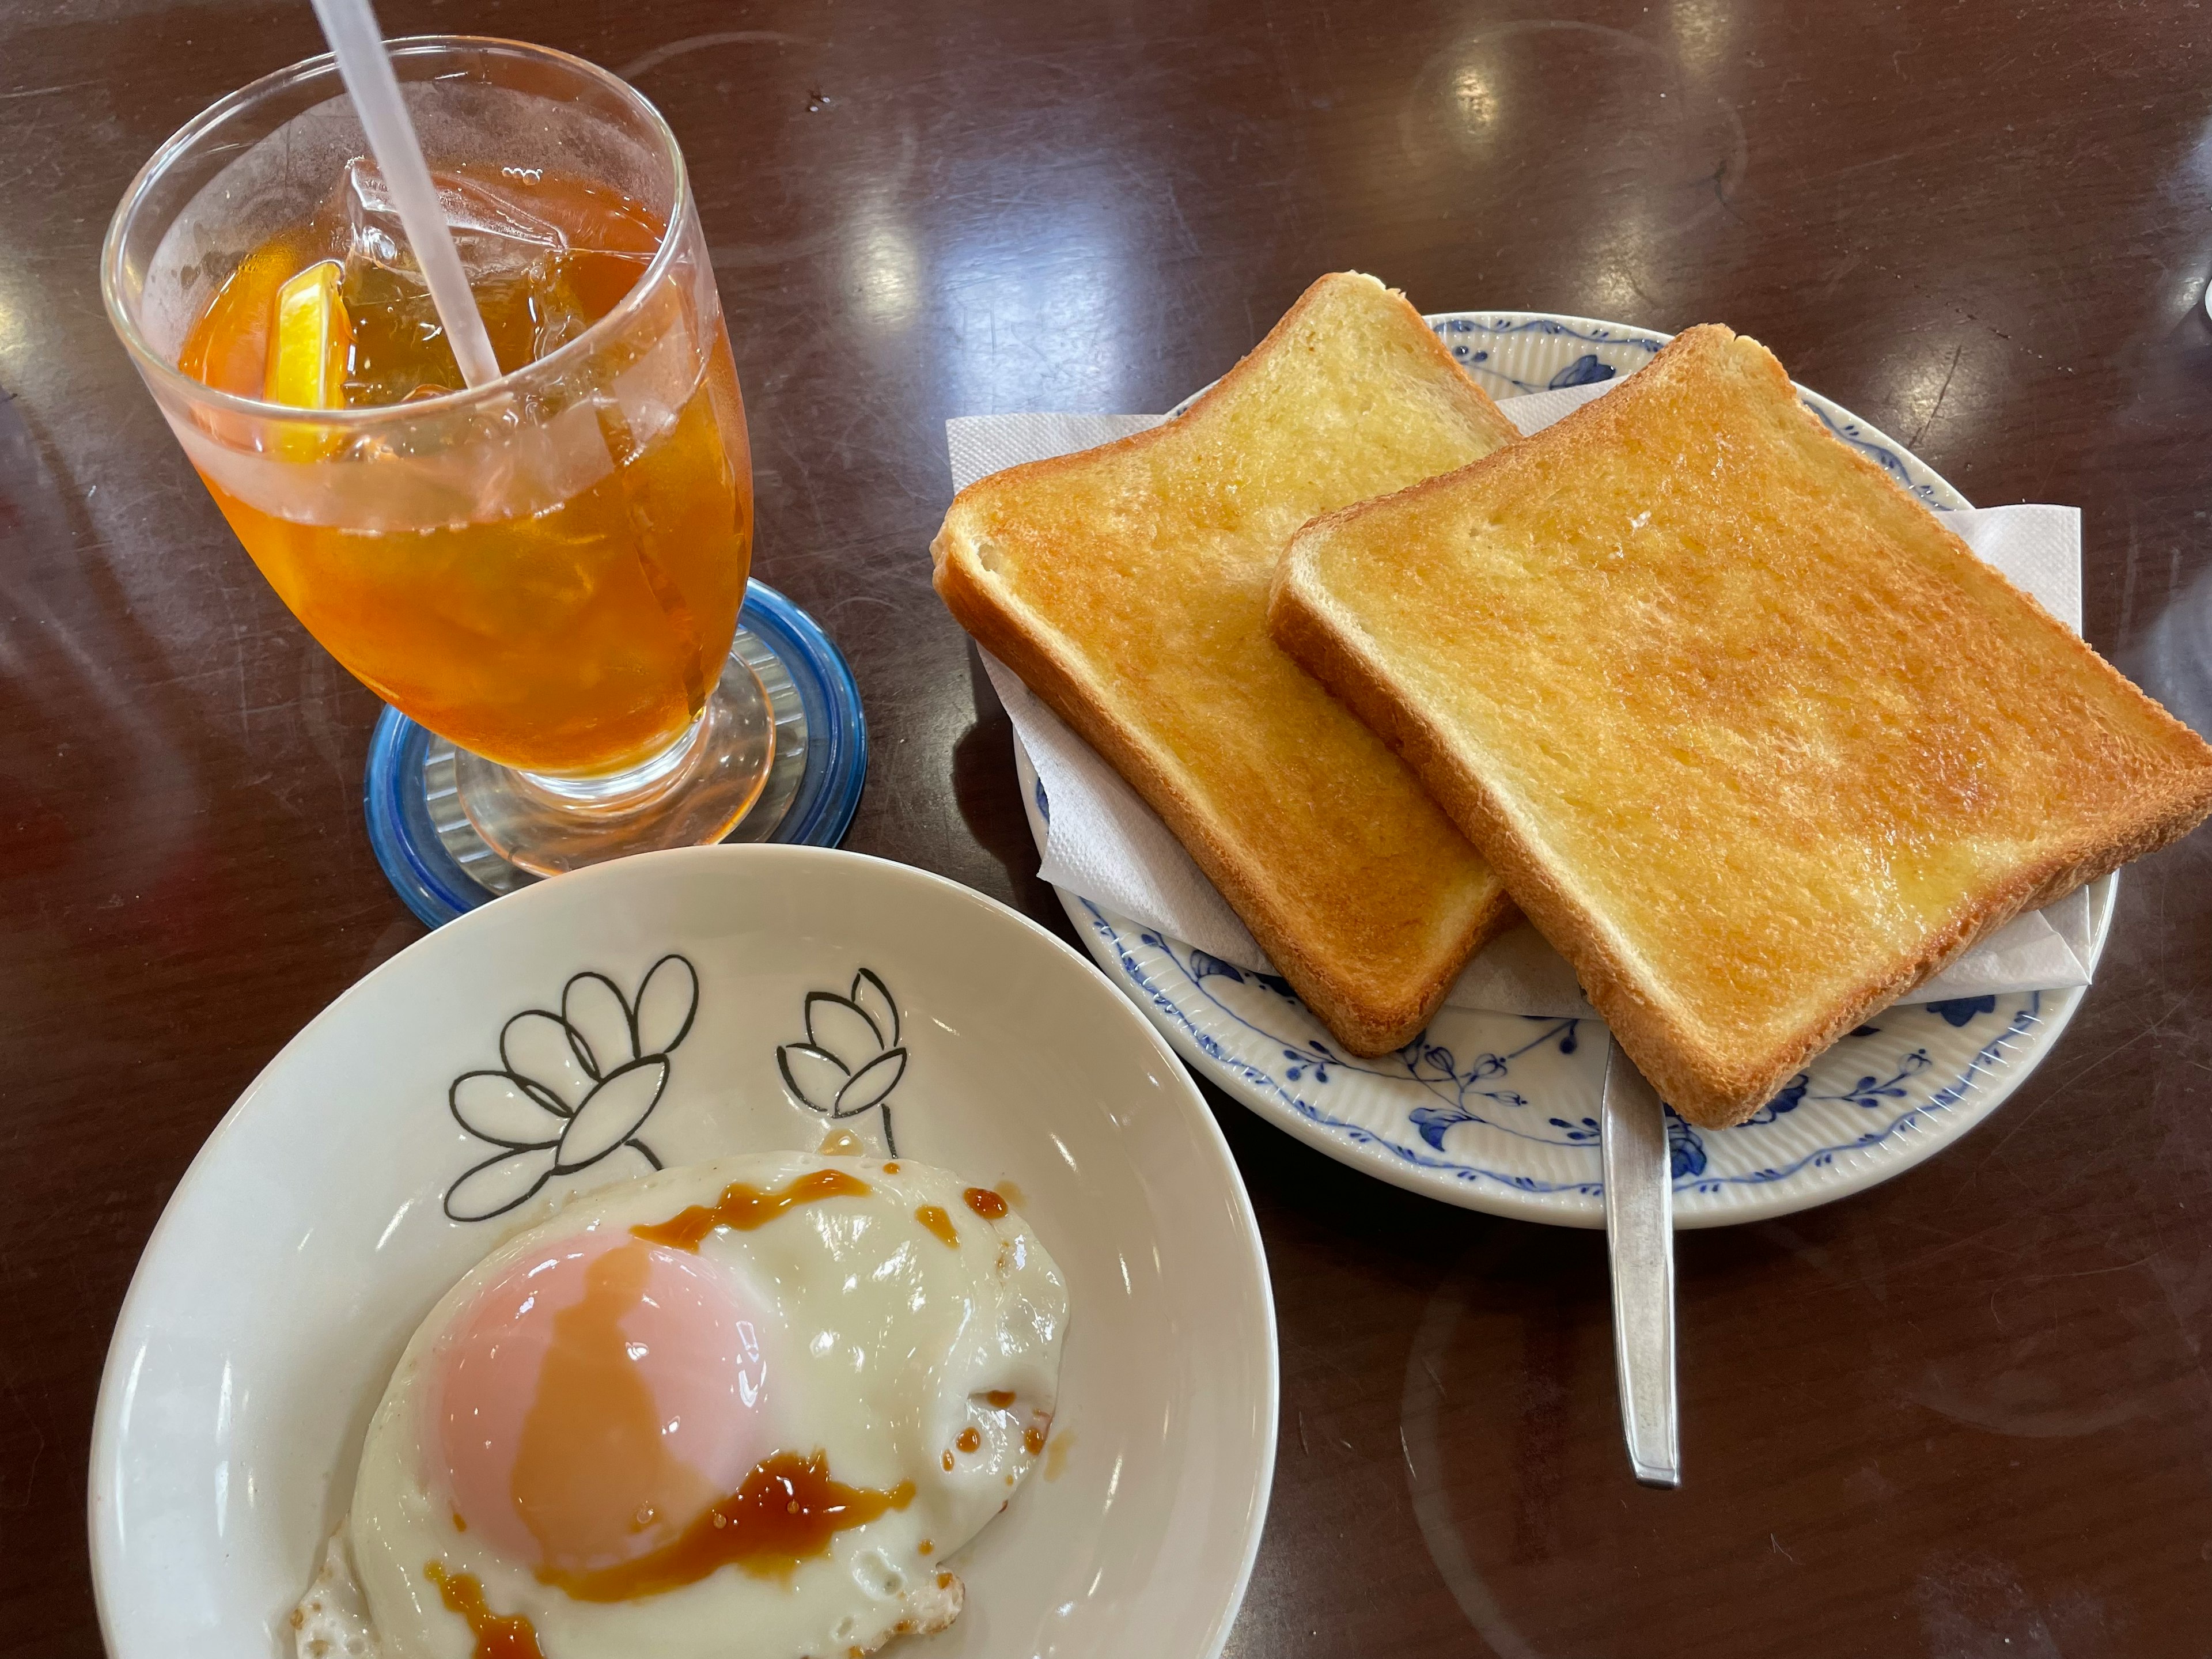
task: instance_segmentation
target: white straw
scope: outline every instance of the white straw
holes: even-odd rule
[[[466,383],[472,388],[498,379],[500,370],[390,63],[368,0],[312,0],[427,284],[440,319]]]

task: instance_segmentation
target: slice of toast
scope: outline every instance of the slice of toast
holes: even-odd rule
[[[1686,1119],[1721,1127],[1750,1116],[1819,1051],[2008,920],[2185,833],[2212,811],[2212,750],[1977,556],[1932,514],[1801,406],[1780,364],[1758,343],[1711,325],[1686,331],[1620,387],[1542,432],[1464,470],[1310,524],[1288,545],[1270,602],[1274,636],[1407,757],[1577,975],[1627,1054]]]
[[[1090,452],[1006,469],[959,493],[932,549],[936,589],[957,619],[1110,762],[1164,818],[1308,1004],[1346,1048],[1364,1056],[1400,1047],[1421,1030],[1473,951],[1511,917],[1499,884],[1402,763],[1270,641],[1265,619],[1268,586],[1285,541],[1311,516],[1461,466],[1515,439],[1514,429],[1401,297],[1367,276],[1340,273],[1316,283],[1261,343],[1177,420]]]

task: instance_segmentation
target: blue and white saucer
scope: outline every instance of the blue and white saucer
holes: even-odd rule
[[[1346,1055],[1283,979],[1251,973],[1063,890],[1062,902],[1091,954],[1198,1073],[1327,1155],[1391,1182],[1465,1207],[1563,1225],[1603,1225],[1598,1112],[1610,1036],[1597,1021],[1528,1018],[1446,1007],[1408,1048],[1376,1060]],[[1826,1203],[1877,1183],[1923,1160],[1993,1111],[2053,1046],[2084,995],[2078,987],[1889,1008],[1838,1042],[1743,1126],[1719,1132],[1698,1128],[1669,1115],[1677,1226],[1698,1228],[1769,1218]],[[1617,324],[1534,313],[1441,313],[1427,319],[1466,370],[1498,398],[1607,380],[1640,368],[1670,337]],[[1970,506],[1960,492],[1895,441],[1826,399],[1800,389],[1807,406],[1933,508]],[[1050,805],[1017,738],[1017,763],[1033,836],[1042,850]],[[2091,967],[2110,929],[2116,876],[2089,888]]]

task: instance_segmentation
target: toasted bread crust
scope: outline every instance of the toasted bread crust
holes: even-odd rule
[[[948,526],[933,544],[938,593],[962,626],[1104,757],[1158,814],[1242,919],[1272,961],[1327,1027],[1353,1054],[1373,1057],[1401,1048],[1428,1024],[1471,954],[1510,924],[1515,913],[1502,888],[1468,919],[1445,964],[1425,979],[1390,993],[1374,984],[1349,985],[1340,965],[1309,948],[1297,917],[1284,915],[1276,894],[1255,880],[1218,832],[1212,817],[1191,799],[1136,732],[1112,712],[1110,701],[1061,658],[1046,636],[1009,621],[986,592],[977,592],[966,568],[969,547],[946,542],[956,532]]]
[[[1278,586],[1269,615],[1278,640],[1404,757],[1497,871],[1519,908],[1575,968],[1589,1000],[1630,1056],[1675,1109],[1700,1127],[1729,1127],[1753,1115],[1814,1056],[2005,924],[2177,839],[2212,813],[2212,774],[2176,777],[2168,788],[2107,825],[2081,833],[2069,848],[1981,896],[1913,957],[1864,981],[1823,1021],[1752,1065],[1738,1062],[1686,1031],[1650,994],[1609,933],[1590,921],[1567,882],[1518,834],[1503,800],[1428,722],[1401,701],[1387,670],[1352,647],[1295,582]]]
[[[1538,828],[1518,817],[1510,793],[1407,680],[1401,665],[1339,606],[1314,563],[1329,536],[1376,512],[1415,513],[1498,479],[1510,463],[1503,453],[1399,493],[1317,519],[1291,540],[1270,595],[1270,626],[1279,643],[1338,694],[1410,764],[1499,873],[1518,905],[1576,969],[1590,1000],[1628,1054],[1679,1113],[1701,1127],[1728,1127],[1751,1116],[1820,1051],[2009,921],[2185,834],[2212,811],[2212,750],[1939,525],[1935,532],[1991,587],[2033,614],[2013,621],[2040,636],[2041,649],[2069,657],[2122,713],[2142,724],[2159,753],[2148,777],[2072,804],[2072,822],[2036,857],[1960,893],[1951,909],[1902,955],[1869,961],[1866,973],[1778,1041],[1749,1051],[1712,1042],[1648,970],[1568,870],[1546,854]],[[1892,478],[1797,406],[1785,372],[1768,356],[1768,372],[1798,416],[1840,456],[1860,486],[1909,500]],[[1603,403],[1628,395],[1633,382],[1539,434],[1544,441],[1586,450],[1592,467],[1605,464],[1595,444]],[[1727,348],[1736,337],[1723,328],[1692,329],[1664,349],[1644,374],[1675,359]]]
[[[1333,284],[1370,278],[1325,277],[1307,291],[1259,346],[1173,422],[1084,453],[1007,469],[960,492],[932,547],[934,587],[957,621],[1108,760],[1161,817],[1253,933],[1266,953],[1339,1041],[1355,1054],[1376,1055],[1403,1046],[1427,1024],[1470,955],[1513,919],[1501,886],[1407,776],[1396,810],[1435,818],[1424,858],[1436,867],[1414,872],[1409,884],[1426,896],[1411,910],[1381,915],[1347,949],[1340,917],[1322,918],[1305,865],[1331,859],[1346,868],[1344,885],[1358,887],[1359,848],[1324,823],[1271,859],[1253,855],[1221,807],[1200,797],[1161,733],[1133,713],[1127,692],[1083,658],[1070,634],[1091,619],[1038,613],[989,573],[985,558],[990,513],[1012,496],[1043,498],[1133,465],[1212,429],[1248,398],[1273,357],[1285,352]],[[1390,296],[1408,320],[1401,343],[1427,364],[1427,380],[1464,454],[1513,439],[1513,428],[1399,296]],[[1343,732],[1328,732],[1316,763],[1355,778],[1365,769],[1397,767],[1347,721]],[[1043,525],[1030,538],[1040,558],[1072,561],[1087,555],[1073,537]],[[1276,654],[1254,600],[1253,639],[1258,649]],[[1136,560],[1154,555],[1123,542],[1115,551]],[[1407,475],[1370,483],[1370,492]]]

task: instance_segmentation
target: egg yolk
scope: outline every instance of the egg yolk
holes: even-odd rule
[[[456,1515],[504,1553],[539,1570],[578,1573],[618,1565],[669,1544],[772,1449],[761,1407],[766,1374],[759,1319],[733,1282],[696,1255],[620,1235],[575,1237],[517,1262],[485,1290],[450,1329],[436,1352],[433,1435]]]

